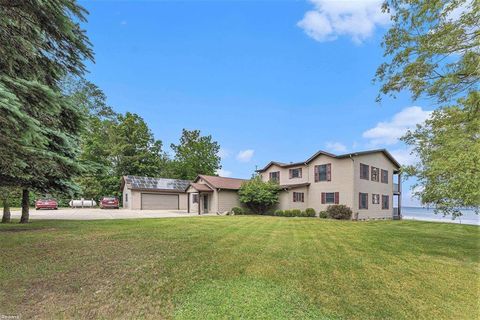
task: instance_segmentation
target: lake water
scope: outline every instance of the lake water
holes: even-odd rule
[[[454,219],[450,216],[444,216],[440,213],[441,214],[435,214],[433,209],[424,208],[420,207],[402,207],[402,215],[403,219],[416,220],[429,221],[442,222],[455,223],[475,225],[480,225],[480,216],[476,214],[473,210],[461,210],[463,215]]]

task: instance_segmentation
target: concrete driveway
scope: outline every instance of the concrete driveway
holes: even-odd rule
[[[198,216],[198,214],[192,213],[187,213],[186,211],[172,210],[138,210],[120,209],[76,208],[60,208],[57,210],[40,210],[30,209],[30,219],[37,220],[42,219],[73,220],[90,220],[113,219],[127,219],[150,218],[161,218],[184,217],[193,217]],[[12,211],[12,218],[20,218],[22,212],[18,211]]]

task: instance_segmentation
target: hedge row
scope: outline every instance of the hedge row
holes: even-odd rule
[[[309,208],[304,211],[298,209],[286,210],[277,210],[274,212],[274,216],[293,217],[315,217],[316,213],[314,209],[310,208]]]
[[[326,218],[342,220],[347,220],[351,219],[352,215],[352,210],[348,207],[344,205],[329,205],[326,211],[319,212],[319,217],[324,219]],[[304,211],[299,209],[285,210],[276,210],[273,212],[267,212],[263,215],[269,215],[285,217],[316,217],[316,211],[312,208],[308,208]],[[240,215],[251,214],[243,208],[238,207],[234,207],[231,211],[234,215]]]

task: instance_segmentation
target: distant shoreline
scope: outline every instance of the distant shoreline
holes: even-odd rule
[[[472,209],[461,209],[463,215],[454,219],[450,216],[444,216],[441,214],[434,214],[434,208],[420,207],[402,207],[402,215],[403,219],[408,220],[426,221],[448,223],[462,224],[475,225],[480,225],[480,216],[476,214]]]

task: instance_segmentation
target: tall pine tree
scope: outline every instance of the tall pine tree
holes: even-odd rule
[[[28,190],[33,189],[41,191],[53,190],[66,191],[72,188],[70,178],[82,169],[74,160],[78,151],[78,136],[82,126],[81,112],[71,99],[62,94],[59,81],[68,74],[82,75],[85,70],[84,60],[93,59],[93,54],[90,43],[80,23],[85,21],[86,11],[73,0],[0,0],[0,70],[0,186],[18,186],[23,189],[22,214],[21,222],[28,222]]]

